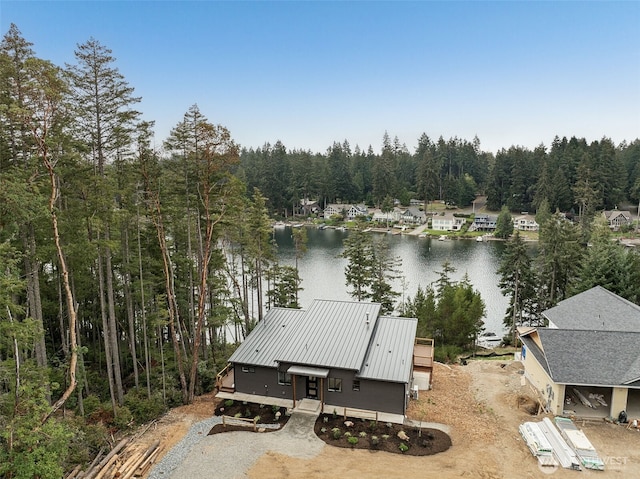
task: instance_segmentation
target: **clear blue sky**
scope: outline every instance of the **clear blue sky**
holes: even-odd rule
[[[348,140],[352,146],[380,148],[384,131],[399,138],[413,152],[422,131],[434,139],[455,136],[470,140],[477,134],[483,150],[494,151],[503,147],[549,145],[555,135],[585,137],[589,142],[607,136],[616,143],[640,138],[640,1],[613,2],[368,2],[60,1],[0,1],[0,25],[3,36],[14,22],[39,56],[60,65],[74,62],[75,47],[93,37],[112,50],[118,68],[143,102],[138,106],[147,120],[156,120],[156,137],[159,144],[195,102],[208,120],[228,126],[235,141],[248,148],[279,140],[287,147],[323,152],[335,141]]]

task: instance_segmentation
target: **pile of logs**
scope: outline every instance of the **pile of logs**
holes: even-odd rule
[[[65,479],[128,479],[145,476],[155,461],[161,449],[159,440],[155,442],[145,450],[139,446],[133,445],[127,447],[132,438],[126,438],[119,442],[107,455],[103,457],[103,450],[98,454],[94,460],[84,472],[79,464]]]

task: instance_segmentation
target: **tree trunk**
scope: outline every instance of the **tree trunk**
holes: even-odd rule
[[[106,287],[108,311],[109,331],[109,340],[111,344],[111,350],[113,362],[113,372],[116,388],[117,405],[122,406],[124,402],[124,395],[122,381],[122,375],[120,362],[117,320],[116,321],[113,281],[112,255],[110,246],[107,245],[110,240],[110,233],[108,225],[105,232],[105,241],[107,244],[105,248],[105,269]]]
[[[131,288],[131,279],[129,249],[129,236],[127,226],[123,227],[122,236],[123,245],[122,245],[124,265],[123,284],[127,313],[129,336],[129,344],[133,365],[134,379],[135,387],[139,388],[139,377],[136,347],[136,335],[135,318]]]
[[[99,247],[98,250],[97,262],[98,268],[100,307],[103,331],[103,340],[105,352],[105,358],[112,409],[115,416],[116,410],[116,396],[113,372],[113,354],[111,347],[109,328],[110,328],[107,316],[105,300],[104,299],[104,275],[102,261],[102,256]]]

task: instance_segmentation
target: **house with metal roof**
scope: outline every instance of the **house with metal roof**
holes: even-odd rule
[[[292,400],[294,408],[296,402],[305,398],[315,399],[324,404],[399,414],[405,414],[413,376],[413,358],[417,319],[381,315],[381,305],[377,303],[319,300],[315,300],[307,310],[272,308],[252,331],[229,359],[234,378],[233,391],[246,394]]]
[[[626,411],[629,417],[640,417],[640,307],[599,286],[562,301],[542,314],[550,324],[545,328],[518,328],[519,336],[522,342],[522,359],[525,369],[525,377],[539,394],[541,402],[548,411],[557,415],[574,415],[584,417],[618,417],[620,411]]]

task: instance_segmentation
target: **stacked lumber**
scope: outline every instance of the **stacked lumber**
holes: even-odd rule
[[[103,450],[98,455],[84,472],[78,465],[65,479],[128,479],[145,476],[156,459],[161,449],[159,440],[154,443],[146,449],[135,445],[129,445],[131,438],[127,438],[119,442],[106,456],[102,457]]]
[[[519,426],[519,431],[522,437],[533,456],[535,456],[541,466],[549,467],[553,467],[558,465],[553,453],[553,449],[546,436],[545,436],[540,428],[538,423],[532,422],[525,422]]]
[[[545,417],[539,424],[540,429],[551,445],[555,457],[563,468],[577,470],[581,470],[579,459],[571,447],[565,441],[558,430],[549,418]]]
[[[560,417],[556,417],[555,422],[562,436],[566,441],[569,446],[573,449],[581,463],[582,466],[588,469],[599,470],[604,470],[604,463],[599,457],[594,447],[590,442],[582,430],[577,428],[571,419]]]

